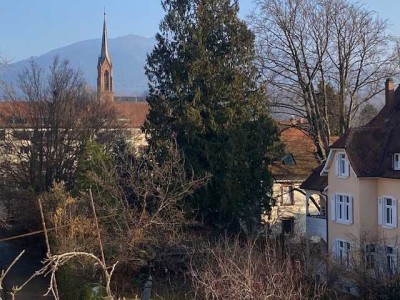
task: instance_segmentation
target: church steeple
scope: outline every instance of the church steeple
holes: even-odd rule
[[[98,59],[98,63],[97,67],[98,71],[97,84],[97,90],[98,100],[103,101],[114,101],[113,88],[113,79],[112,64],[108,49],[108,40],[105,13],[104,14],[103,29],[102,38],[102,42],[100,55]]]

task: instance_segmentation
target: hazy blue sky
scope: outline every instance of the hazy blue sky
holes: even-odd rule
[[[75,42],[88,39],[99,38],[101,34],[103,12],[104,6],[106,9],[109,35],[110,38],[128,34],[136,34],[148,37],[153,36],[158,30],[159,23],[163,16],[160,0],[0,0],[0,56],[16,61],[25,58],[42,54],[53,49],[68,45]],[[400,0],[363,0],[367,8],[378,12],[382,18],[388,19],[393,26],[392,33],[400,35],[400,22],[398,15],[400,4]],[[254,6],[253,0],[238,0],[241,8],[240,17],[245,18]]]

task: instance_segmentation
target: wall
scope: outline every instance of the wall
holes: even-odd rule
[[[273,196],[276,201],[276,205],[272,209],[269,218],[266,215],[264,218],[270,225],[271,232],[275,236],[279,236],[282,232],[282,219],[289,218],[294,218],[294,234],[291,236],[295,239],[298,239],[306,234],[306,198],[304,194],[298,191],[294,191],[293,200],[294,198],[293,205],[282,205],[280,202],[281,186],[291,184],[290,182],[275,182],[273,186]],[[309,209],[311,214],[318,214],[318,210],[314,205],[310,203]],[[300,182],[295,182],[293,183],[294,188],[299,189]]]
[[[329,232],[328,237],[328,245],[333,248],[333,243],[335,239],[339,238],[344,239],[353,239],[359,235],[360,229],[360,212],[359,189],[359,181],[354,172],[351,166],[350,167],[349,177],[345,178],[340,178],[335,175],[335,160],[333,159],[330,166],[328,174],[328,184],[329,188],[328,199],[328,228]],[[353,196],[353,224],[351,225],[340,224],[332,221],[332,217],[331,208],[331,195],[335,193],[339,193],[348,194]]]

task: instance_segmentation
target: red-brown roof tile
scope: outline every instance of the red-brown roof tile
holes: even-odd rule
[[[295,164],[292,165],[286,164],[282,161],[273,163],[270,168],[270,170],[275,180],[304,180],[320,163],[316,154],[316,148],[311,138],[305,133],[304,128],[300,128],[293,126],[280,124],[282,129],[280,135],[281,140],[285,146],[285,152],[293,156]]]
[[[119,119],[123,120],[123,124],[131,128],[139,128],[143,125],[148,113],[148,106],[147,102],[128,102],[114,102],[109,104],[116,109],[117,115]],[[12,117],[16,118],[24,116],[26,119],[26,126],[30,126],[27,124],[32,124],[29,119],[30,118],[29,113],[30,111],[29,106],[29,102],[19,101],[0,101],[0,127],[6,127],[12,125]]]
[[[147,102],[114,102],[114,104],[116,108],[118,113],[121,117],[126,119],[128,120],[128,124],[127,125],[132,128],[140,128],[144,123],[146,119],[149,108]]]

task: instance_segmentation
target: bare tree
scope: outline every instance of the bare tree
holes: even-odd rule
[[[343,134],[350,126],[354,117],[361,106],[382,91],[384,79],[398,74],[398,65],[393,40],[387,33],[387,22],[381,19],[373,12],[367,10],[360,4],[351,4],[343,0],[256,0],[256,9],[251,17],[252,27],[255,33],[259,68],[269,87],[271,99],[278,111],[296,115],[307,119],[310,126],[309,134],[314,140],[321,158],[327,157],[331,126],[328,111],[328,96],[325,88],[328,84],[334,88],[337,100],[335,104],[339,109],[339,134]]]
[[[73,182],[78,156],[85,141],[89,138],[95,138],[96,134],[116,128],[116,112],[112,105],[97,101],[95,93],[88,87],[80,71],[72,69],[67,60],[61,61],[56,57],[46,75],[40,67],[32,61],[30,67],[20,74],[17,87],[9,86],[3,90],[8,101],[0,104],[0,120],[3,127],[0,131],[2,158],[0,164],[0,172],[5,177],[3,189],[7,203],[20,201],[14,201],[17,193],[19,199],[30,199],[32,194],[36,194],[46,190],[55,182],[64,182],[70,187]]]
[[[188,224],[183,208],[183,199],[205,183],[208,177],[197,179],[186,175],[183,161],[175,145],[171,145],[167,159],[162,163],[158,163],[153,152],[139,157],[127,154],[117,157],[115,166],[105,164],[103,172],[90,173],[90,182],[93,192],[92,196],[84,191],[80,191],[77,197],[72,197],[60,185],[56,185],[50,192],[42,194],[41,198],[45,213],[46,225],[56,229],[50,233],[50,239],[54,242],[52,248],[53,254],[60,254],[75,251],[90,253],[102,260],[104,265],[110,265],[119,262],[114,275],[116,289],[123,289],[128,277],[132,279],[132,274],[144,268],[154,267],[158,264],[168,264],[170,260],[167,253],[178,249],[186,236],[181,230]],[[78,265],[79,275],[84,276],[84,270],[85,260],[80,260]],[[94,228],[93,210],[98,217],[98,229]],[[89,205],[93,196],[95,210]],[[100,235],[102,247],[98,248]],[[177,257],[175,251],[171,257]]]
[[[365,125],[374,117],[378,114],[378,110],[377,107],[370,103],[367,103],[366,105],[361,108],[358,115],[357,126],[361,126]]]

